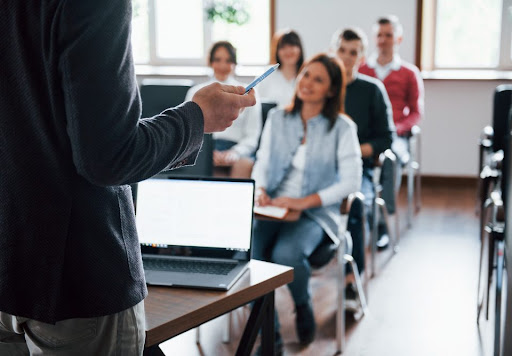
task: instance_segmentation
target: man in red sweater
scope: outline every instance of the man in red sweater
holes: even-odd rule
[[[379,79],[383,82],[391,102],[395,126],[398,137],[393,141],[392,148],[403,164],[408,158],[408,139],[412,127],[418,123],[423,115],[424,99],[424,86],[419,70],[416,66],[401,59],[398,53],[399,46],[402,41],[403,28],[396,16],[391,15],[379,18],[374,27],[376,36],[377,52],[372,54],[365,63],[359,68],[359,72]],[[393,213],[395,206],[393,199],[392,190],[384,188],[383,193],[389,212]],[[381,237],[377,246],[382,247],[387,246],[388,237],[381,223],[378,230]],[[401,164],[397,164],[399,180],[398,178],[395,189],[400,188]],[[392,176],[387,179],[383,177],[388,183],[383,182],[383,186],[392,186]]]
[[[392,105],[393,112],[393,116],[398,136],[406,136],[410,133],[412,126],[417,125],[423,115],[424,93],[423,82],[417,67],[401,59],[398,53],[399,46],[402,40],[402,35],[403,29],[396,16],[391,15],[379,19],[375,27],[376,31],[377,53],[372,54],[364,65],[360,67],[359,72],[379,79],[384,83]]]

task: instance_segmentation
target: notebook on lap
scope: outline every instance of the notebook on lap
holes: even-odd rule
[[[251,256],[251,248],[254,194],[254,180],[205,178],[173,177],[166,179],[150,179],[139,183],[136,202],[136,222],[141,247],[146,283],[152,285],[158,285],[228,290],[245,271]]]

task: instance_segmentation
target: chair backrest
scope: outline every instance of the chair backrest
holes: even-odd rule
[[[268,101],[262,100],[261,102],[262,124],[262,128],[264,127],[269,111],[273,108],[277,106],[277,103],[272,101]],[[261,139],[261,134],[258,140],[257,150],[259,148]]]
[[[509,134],[509,115],[512,102],[512,85],[500,85],[495,89],[493,105],[493,111],[492,124],[494,133],[493,142],[493,151],[504,150],[505,152],[507,138]]]
[[[154,116],[169,108],[177,106],[184,102],[187,92],[194,84],[192,80],[170,79],[144,79],[141,83],[140,88],[140,92],[142,104],[142,117],[149,117]],[[175,170],[163,172],[155,175],[162,178],[174,175],[205,176],[211,176],[213,169],[213,144],[211,134],[205,134],[202,148],[196,160],[196,165],[189,167],[183,167]],[[133,200],[135,203],[136,199],[138,185],[135,183],[131,184]]]
[[[375,175],[375,179],[377,179],[380,186],[381,196],[384,200],[389,214],[394,214],[396,210],[397,188],[399,180],[397,165],[397,156],[389,149],[386,150],[378,156],[378,160],[376,164],[376,170],[374,171]]]
[[[261,104],[262,108],[261,113],[262,111],[262,127],[263,127],[266,121],[268,114],[269,111],[273,108],[277,106],[277,103],[272,101],[268,101],[262,100]]]
[[[494,134],[493,137],[493,151],[503,150],[503,157],[501,188],[503,193],[503,197],[506,197],[508,190],[506,183],[509,178],[508,174],[509,170],[509,160],[510,150],[509,145],[511,124],[510,123],[510,117],[512,102],[512,85],[508,84],[509,85],[499,85],[496,89],[494,95],[492,125]]]
[[[156,115],[168,108],[180,105],[185,99],[187,92],[194,84],[192,80],[176,79],[144,79],[141,84],[140,88],[143,116],[148,117]],[[194,166],[184,167],[175,170],[167,171],[158,174],[157,177],[182,176],[211,176],[213,173],[213,140],[211,134],[205,134],[202,148],[198,156]]]
[[[141,83],[140,88],[140,92],[142,103],[142,117],[150,117],[158,114],[168,108],[177,106],[184,102],[187,92],[194,84],[192,80],[170,79],[144,79]]]
[[[309,257],[308,260],[312,269],[320,269],[329,263],[336,254],[339,245],[332,240],[327,234],[324,234],[322,241],[315,249]],[[342,215],[349,214],[349,219],[354,214],[360,216],[364,216],[364,198],[361,193],[355,193],[343,200],[340,210]],[[351,254],[351,251],[347,251],[348,254]],[[360,227],[364,230],[364,225]]]

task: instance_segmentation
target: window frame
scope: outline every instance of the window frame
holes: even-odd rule
[[[147,0],[148,6],[148,50],[149,50],[147,62],[138,62],[134,64],[138,65],[161,66],[207,66],[208,52],[213,43],[211,34],[213,25],[207,18],[205,12],[203,12],[203,20],[204,58],[165,58],[157,56],[157,38],[155,4],[155,0]],[[267,0],[269,4],[269,62],[270,60],[273,33],[275,32],[275,0]],[[255,65],[240,63],[243,66],[253,66]],[[206,1],[208,0],[203,0],[203,5]]]
[[[437,4],[438,0],[417,0],[417,18],[416,31],[417,35],[416,42],[416,65],[422,70],[432,71],[436,70],[463,71],[508,71],[512,70],[512,19],[506,20],[507,9],[512,9],[512,0],[502,0],[501,23],[500,53],[499,54],[498,65],[495,67],[444,67],[435,65],[436,24],[437,18]]]

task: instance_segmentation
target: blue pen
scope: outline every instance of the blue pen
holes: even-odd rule
[[[253,81],[245,88],[245,93],[243,94],[246,94],[254,87],[260,82],[273,72],[279,67],[279,63],[274,65],[266,71],[260,76]]]

